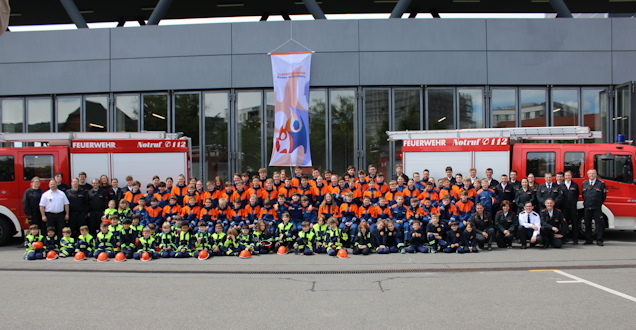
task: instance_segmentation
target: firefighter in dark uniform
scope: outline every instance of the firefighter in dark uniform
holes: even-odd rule
[[[31,187],[24,192],[22,204],[24,212],[30,225],[34,224],[39,226],[39,228],[43,228],[47,227],[42,223],[41,214],[39,206],[40,200],[43,192],[40,188],[40,178],[36,176],[31,179]]]
[[[88,208],[88,198],[87,194],[79,185],[79,179],[73,177],[71,184],[71,188],[65,192],[69,201],[70,213],[68,225],[71,229],[72,237],[79,237],[79,227],[86,225],[87,212]]]
[[[554,207],[556,203],[551,199],[545,200],[546,208],[540,212],[541,226],[541,234],[543,238],[544,247],[552,246],[555,248],[561,248],[566,234],[567,234],[568,224],[562,212]]]
[[[587,172],[589,180],[582,183],[582,191],[584,211],[586,235],[586,240],[585,244],[593,244],[592,229],[591,224],[593,219],[595,221],[597,246],[604,246],[603,239],[604,227],[605,225],[602,219],[602,214],[601,207],[605,201],[606,197],[606,188],[604,182],[598,180],[596,169],[591,169]]]
[[[560,187],[552,181],[553,177],[551,173],[547,172],[545,175],[545,183],[539,186],[537,190],[536,195],[538,205],[541,210],[545,208],[545,202],[548,198],[552,198],[555,201],[556,205],[560,205],[563,198],[563,195]]]
[[[101,218],[104,212],[107,207],[108,199],[108,195],[105,190],[100,188],[99,182],[97,179],[93,179],[92,182],[93,189],[88,192],[88,199],[89,221],[88,225],[89,227],[89,233],[93,234],[97,232],[99,228],[101,222]]]
[[[563,190],[564,201],[563,204],[562,212],[566,220],[570,223],[572,227],[571,236],[574,245],[578,245],[579,231],[579,219],[577,211],[577,203],[580,193],[579,187],[577,183],[571,180],[572,178],[572,172],[568,170],[564,175],[565,179],[563,182],[564,189]]]

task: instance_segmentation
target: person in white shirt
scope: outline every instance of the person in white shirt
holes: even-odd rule
[[[66,226],[69,219],[69,201],[65,193],[57,189],[58,185],[56,180],[50,180],[49,185],[49,190],[43,193],[39,203],[42,220],[46,226],[55,227],[58,237],[62,237],[62,229]]]
[[[541,224],[541,219],[538,213],[533,211],[534,207],[531,202],[527,202],[524,207],[524,211],[520,213],[518,218],[519,224],[519,235],[521,243],[521,249],[527,249],[527,240],[530,239],[531,246],[542,243],[543,240],[540,234]]]

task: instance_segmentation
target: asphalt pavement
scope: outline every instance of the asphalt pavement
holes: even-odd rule
[[[113,262],[75,261],[71,259],[27,261],[21,259],[23,251],[12,246],[0,247],[0,289],[3,307],[0,312],[3,328],[29,328],[38,327],[75,329],[96,328],[174,328],[197,327],[242,329],[269,328],[291,329],[438,328],[586,328],[634,329],[636,322],[636,232],[608,232],[605,246],[588,245],[568,246],[562,249],[497,249],[476,254],[424,254],[352,256],[346,260],[326,256],[270,255],[241,259],[234,257],[215,257],[205,261],[191,259]]]

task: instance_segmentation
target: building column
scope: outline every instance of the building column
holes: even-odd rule
[[[401,18],[402,16],[406,11],[410,5],[411,4],[411,0],[399,0],[397,4],[395,6],[389,18]]]
[[[316,0],[303,0],[305,6],[309,12],[314,18],[315,19],[326,19],[326,17],[324,13],[320,7],[317,3]]]
[[[160,20],[164,18],[173,0],[159,0],[158,4],[157,5],[153,11],[148,21],[147,20],[147,25],[158,25],[160,21]]]
[[[78,9],[73,0],[60,0],[61,3],[64,7],[67,13],[77,28],[88,28],[88,26],[85,20]]]
[[[565,0],[549,0],[550,4],[557,14],[557,18],[571,18],[573,17],[571,12],[565,3]]]

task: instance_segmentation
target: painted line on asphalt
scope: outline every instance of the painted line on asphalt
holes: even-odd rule
[[[565,283],[563,284],[572,283],[582,283],[596,288],[618,296],[629,300],[636,303],[636,298],[618,291],[611,289],[606,287],[584,279],[559,270],[553,270],[553,272],[572,279],[572,281],[557,281],[557,283]]]

